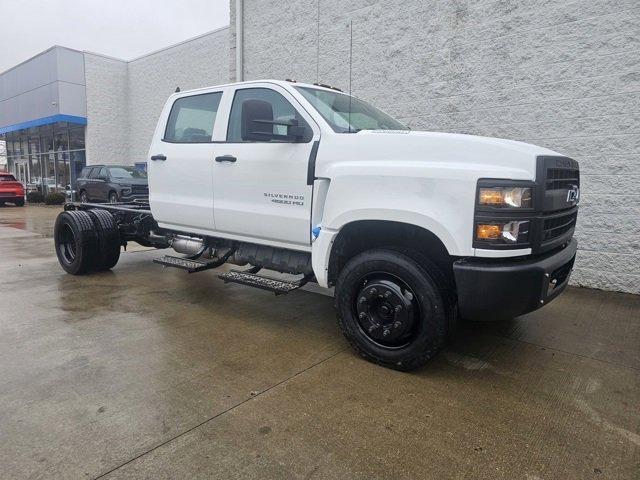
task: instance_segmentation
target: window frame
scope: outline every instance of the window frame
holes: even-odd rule
[[[205,144],[216,143],[213,139],[215,131],[215,126],[218,121],[219,115],[221,108],[224,95],[224,91],[220,90],[212,91],[200,93],[193,95],[184,95],[180,96],[174,100],[165,121],[165,125],[161,141],[167,143],[184,145],[195,144]],[[216,112],[212,127],[211,139],[209,141],[193,142],[184,142],[167,139],[167,133],[172,113],[178,102],[184,99],[208,95],[220,94],[220,99],[218,103],[218,108]]]
[[[316,132],[307,118],[305,118],[305,114],[311,118],[313,118],[302,108],[297,108],[291,100],[282,92],[270,86],[266,86],[262,84],[258,84],[256,85],[244,85],[234,89],[232,93],[232,97],[230,102],[228,105],[226,126],[224,140],[216,142],[214,143],[241,144],[272,144],[276,145],[281,144],[307,144],[313,142],[316,135]],[[309,140],[304,142],[284,141],[275,142],[267,141],[232,141],[228,140],[230,129],[232,112],[237,93],[244,90],[255,90],[257,89],[270,90],[281,96],[284,100],[288,102],[291,106],[304,121],[311,134]]]

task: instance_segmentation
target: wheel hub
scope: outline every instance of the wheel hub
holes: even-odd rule
[[[358,292],[356,309],[359,323],[365,334],[375,341],[393,345],[399,343],[414,327],[413,294],[392,280],[380,279],[368,281]]]

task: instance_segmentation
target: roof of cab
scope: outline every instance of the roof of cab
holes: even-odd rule
[[[242,85],[250,85],[260,83],[269,83],[279,85],[285,87],[296,86],[300,86],[330,91],[339,91],[343,93],[342,90],[321,84],[315,84],[300,82],[293,80],[260,79],[259,79],[257,80],[252,80],[248,81],[227,83],[227,84],[214,85],[187,90],[182,90],[173,94],[172,96],[182,96],[186,94],[196,93],[214,88],[218,88]]]

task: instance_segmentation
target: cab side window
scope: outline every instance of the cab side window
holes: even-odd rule
[[[310,127],[289,101],[276,91],[266,88],[250,88],[236,90],[230,114],[227,136],[227,141],[235,143],[250,142],[294,142],[295,140],[286,138],[288,131],[287,123],[296,125],[304,128],[304,134],[300,141],[307,142],[311,140],[313,133]]]
[[[217,92],[178,98],[173,105],[168,120],[163,141],[178,143],[207,143],[212,141],[213,130],[216,116],[222,95],[222,92]]]
[[[93,179],[99,178],[98,177],[98,175],[101,169],[101,167],[94,167],[92,168],[91,168],[88,178]]]

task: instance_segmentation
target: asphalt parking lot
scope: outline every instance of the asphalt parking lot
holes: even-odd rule
[[[275,298],[272,293],[221,282],[212,271],[192,275],[153,264],[160,252],[137,248],[123,254],[114,271],[85,277],[69,277],[59,268],[50,236],[57,209],[49,207],[3,207],[0,212],[0,478],[152,478],[449,479],[640,479],[640,296],[573,288],[544,309],[505,323],[464,324],[457,339],[427,367],[415,373],[398,373],[367,363],[352,352],[337,327],[330,297],[303,290]]]

